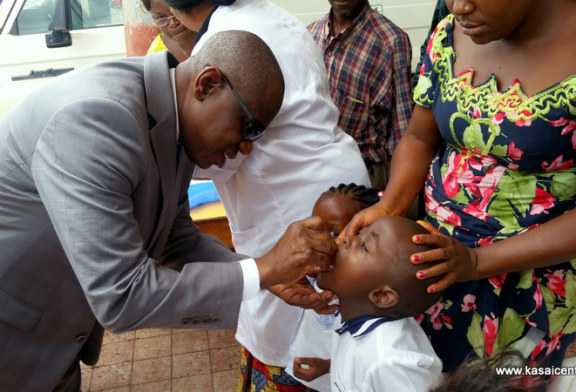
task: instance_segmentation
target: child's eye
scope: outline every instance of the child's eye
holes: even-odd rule
[[[337,237],[338,237],[340,233],[335,231],[334,231],[330,232],[330,234],[331,236],[336,238]]]

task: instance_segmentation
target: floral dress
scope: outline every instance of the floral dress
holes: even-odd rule
[[[452,46],[453,16],[450,15],[439,24],[429,42],[427,53],[414,94],[414,99],[418,104],[432,109],[444,141],[432,162],[425,185],[425,201],[428,220],[443,232],[470,247],[481,246],[513,236],[538,226],[574,208],[576,199],[576,75],[530,97],[524,94],[519,80],[499,93],[494,75],[481,85],[472,86],[473,68],[454,76],[452,68],[455,56]],[[549,267],[500,275],[478,281],[454,284],[445,293],[443,299],[418,318],[443,362],[445,371],[452,371],[470,354],[485,357],[511,347],[517,348],[531,329],[541,331],[526,355],[536,364],[560,366],[566,349],[576,336],[576,259]]]

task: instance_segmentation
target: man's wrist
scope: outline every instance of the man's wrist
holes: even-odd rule
[[[255,297],[260,289],[260,277],[258,268],[254,258],[240,260],[240,265],[242,269],[243,277],[243,285],[242,300],[244,301]]]

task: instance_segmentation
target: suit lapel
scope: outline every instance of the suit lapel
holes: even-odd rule
[[[145,59],[144,76],[147,104],[150,126],[150,142],[157,166],[161,189],[162,201],[161,212],[153,235],[149,244],[153,245],[166,225],[170,223],[173,217],[168,216],[170,211],[176,211],[177,196],[176,181],[178,156],[177,151],[175,107],[170,76],[168,67],[174,58],[166,51],[159,53],[147,55]]]

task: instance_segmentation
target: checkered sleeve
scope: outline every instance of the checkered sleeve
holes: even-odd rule
[[[385,148],[388,156],[391,156],[396,146],[407,127],[411,117],[412,111],[412,104],[410,78],[411,62],[411,45],[408,36],[404,34],[398,36],[395,41],[394,52],[394,61],[392,86],[394,93],[394,102],[391,115],[392,122],[389,129],[389,136]]]

